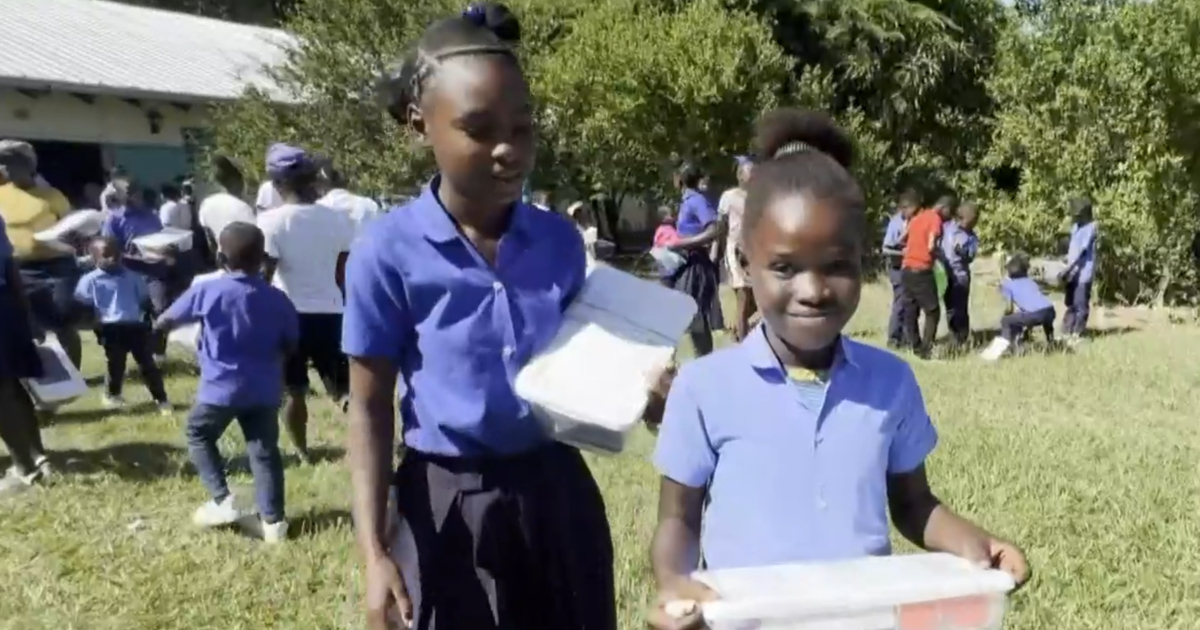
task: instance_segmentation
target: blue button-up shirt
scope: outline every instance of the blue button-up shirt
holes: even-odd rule
[[[242,408],[278,405],[281,401],[284,354],[298,342],[298,314],[284,292],[269,285],[260,276],[235,273],[196,284],[181,296],[163,316],[177,323],[199,322],[201,326],[198,355],[201,373],[196,400],[201,404]]]
[[[144,277],[123,267],[119,267],[111,272],[100,269],[95,269],[82,276],[75,289],[75,296],[77,300],[90,306],[95,310],[100,324],[137,323],[143,321],[144,306],[150,299],[148,286]]]
[[[1077,282],[1092,282],[1094,278],[1096,251],[1096,244],[1098,233],[1096,224],[1094,221],[1084,225],[1074,224],[1072,228],[1067,261],[1068,268],[1078,268]]]
[[[1036,281],[1027,277],[1022,278],[1007,278],[1002,281],[1000,289],[1003,296],[1022,312],[1036,312],[1053,306],[1052,302],[1041,290]]]
[[[472,456],[521,453],[541,445],[547,439],[526,402],[515,396],[514,383],[518,372],[533,355],[547,346],[560,327],[564,309],[582,288],[587,268],[580,232],[563,217],[517,203],[507,232],[500,240],[494,265],[487,263],[457,228],[436,196],[437,177],[418,198],[378,219],[350,255],[346,275],[347,293],[342,346],[348,356],[385,358],[394,364],[408,391],[401,401],[404,440],[408,446],[422,452],[450,456]]]
[[[883,240],[883,246],[890,249],[902,250],[904,243],[904,230],[906,221],[902,213],[896,212],[890,217],[885,229]]]
[[[677,230],[680,236],[687,237],[694,236],[703,232],[706,227],[718,219],[717,211],[709,200],[700,192],[692,189],[685,189],[683,195],[676,224]]]
[[[741,343],[685,365],[675,379],[669,395],[654,459],[661,474],[688,487],[708,488],[709,501],[704,511],[701,546],[707,567],[717,569],[845,559],[890,553],[886,475],[911,472],[921,465],[936,445],[937,437],[914,375],[906,363],[884,350],[843,338],[839,355],[822,395],[814,395],[812,383],[801,388],[785,373],[760,327]]]
[[[942,258],[953,275],[961,281],[969,281],[970,275],[970,266],[978,253],[979,241],[974,232],[964,229],[956,222],[951,221],[944,225],[941,244]]]
[[[102,235],[112,237],[116,239],[121,250],[132,254],[136,249],[132,242],[136,238],[160,232],[164,229],[157,213],[148,209],[126,207],[115,210],[106,217],[102,227]]]

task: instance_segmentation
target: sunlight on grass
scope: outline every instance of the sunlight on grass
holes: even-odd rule
[[[1200,329],[1150,323],[1144,331],[1101,336],[1076,354],[1031,355],[989,366],[972,357],[915,365],[942,440],[930,463],[933,484],[945,501],[989,528],[1026,546],[1035,569],[1034,582],[1016,597],[1008,628],[1019,630],[1107,629],[1156,630],[1195,628],[1200,618],[1200,471],[1200,429],[1197,425]],[[201,533],[189,526],[190,511],[206,497],[187,460],[182,434],[183,410],[173,420],[147,415],[104,416],[98,412],[99,391],[55,417],[45,434],[63,473],[55,484],[0,506],[0,628],[116,630],[362,628],[357,608],[359,581],[348,513],[349,477],[342,462],[342,420],[326,402],[316,403],[312,442],[325,448],[320,463],[304,468],[291,459],[287,468],[288,509],[296,539],[279,548],[267,548],[234,532]],[[639,430],[626,456],[590,459],[605,492],[617,550],[617,588],[624,629],[643,628],[641,613],[650,596],[646,551],[655,511],[657,480],[647,460],[654,439]],[[851,332],[878,344],[888,297],[881,288],[869,289]],[[221,448],[233,457],[233,483],[248,490],[251,482],[238,433],[232,429]],[[999,312],[988,296],[975,296],[976,328],[994,327]],[[194,379],[184,369],[169,381],[176,403],[189,403]],[[131,403],[149,399],[135,379],[126,390]],[[86,374],[100,374],[97,351],[89,347]]]

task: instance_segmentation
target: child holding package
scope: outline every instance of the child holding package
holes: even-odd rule
[[[1042,291],[1037,282],[1028,276],[1030,264],[1027,254],[1018,252],[1009,259],[1005,266],[1007,277],[1002,281],[1000,290],[1007,302],[1006,314],[1001,318],[1000,335],[982,352],[981,357],[986,360],[995,361],[1002,357],[1016,341],[1020,339],[1028,329],[1039,326],[1044,330],[1048,342],[1054,342],[1053,328],[1056,317],[1056,312],[1052,302]]]
[[[75,291],[75,299],[94,308],[98,322],[97,335],[105,353],[107,368],[106,390],[103,400],[104,406],[111,409],[123,407],[125,403],[122,395],[128,356],[132,355],[140,370],[144,381],[154,401],[163,415],[170,415],[173,410],[166,394],[162,372],[154,358],[152,330],[144,315],[151,301],[148,283],[143,275],[125,267],[121,248],[116,238],[104,235],[93,240],[89,247],[90,258],[95,268],[80,279]]]
[[[854,145],[826,116],[784,108],[766,114],[758,125],[758,155],[764,156],[749,184],[742,234],[748,277],[764,322],[739,343],[684,365],[670,388],[654,460],[662,475],[658,524],[650,553],[660,597],[650,614],[651,627],[674,630],[703,627],[699,606],[672,604],[709,601],[717,595],[689,575],[701,565],[712,570],[838,560],[891,553],[888,513],[902,535],[925,549],[952,553],[1009,572],[1019,584],[1029,577],[1027,562],[1020,548],[982,530],[944,505],[929,486],[925,464],[938,439],[913,372],[904,361],[886,351],[852,340],[842,333],[861,300],[866,219],[864,195],[850,172]]]
[[[228,484],[217,443],[230,423],[237,419],[244,436],[255,482],[259,515],[255,528],[264,542],[275,543],[286,539],[283,462],[279,447],[278,414],[282,399],[284,358],[296,349],[299,333],[298,314],[285,293],[267,283],[260,273],[266,256],[264,234],[254,225],[235,221],[224,228],[219,237],[219,261],[228,274],[190,287],[155,323],[157,329],[167,332],[182,325],[198,321],[202,326],[199,347],[200,380],[195,404],[188,417],[186,431],[189,455],[212,499],[196,510],[193,520],[200,527],[214,527],[237,523],[241,517]]]
[[[653,247],[649,253],[656,263],[660,277],[669,278],[681,267],[684,261],[684,257],[670,248],[681,238],[676,227],[675,210],[669,206],[659,207],[660,224],[653,235]]]

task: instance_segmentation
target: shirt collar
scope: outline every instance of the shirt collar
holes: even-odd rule
[[[435,190],[441,184],[440,175],[436,175],[423,189],[419,197],[414,201],[412,210],[420,222],[426,238],[438,243],[446,243],[458,239],[461,234],[454,220],[448,213],[436,195]],[[510,223],[506,234],[526,234],[529,219],[528,213],[535,210],[521,202],[515,202]]]
[[[702,194],[698,190],[690,188],[684,188],[682,195],[682,199],[685,201],[694,196],[698,196]]]
[[[774,379],[782,380],[786,379],[786,373],[779,359],[770,346],[766,336],[765,326],[760,323],[741,343],[741,347],[746,353],[753,368],[761,375],[766,376],[770,375]],[[858,367],[858,360],[855,351],[853,342],[842,335],[837,342],[837,350],[831,373],[835,372],[844,367]]]

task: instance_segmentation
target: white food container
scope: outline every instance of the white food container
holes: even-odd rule
[[[74,235],[85,238],[95,236],[100,233],[104,219],[103,214],[96,210],[80,210],[68,214],[50,228],[34,233],[33,237],[35,241],[60,251],[74,253],[74,248],[66,241],[67,237]]]
[[[47,335],[46,340],[36,345],[43,369],[43,377],[35,379],[22,379],[22,383],[38,409],[45,410],[52,410],[69,403],[87,393],[88,389],[87,384],[58,341],[53,335]]]
[[[170,247],[174,247],[181,252],[190,250],[192,246],[193,234],[190,230],[186,230],[168,227],[157,233],[136,238],[132,241],[139,251],[145,254],[154,255],[160,254]]]
[[[867,558],[835,563],[817,563],[696,573],[696,578],[713,588],[722,599],[702,604],[703,617],[712,630],[1000,630],[1007,605],[1007,593],[1015,587],[1011,576],[999,571],[981,569],[960,558],[948,554],[926,553],[922,554]]]
[[[549,347],[534,357],[518,374],[515,385],[517,394],[529,403],[550,436],[559,441],[596,452],[614,454],[622,451],[628,433],[637,425],[648,402],[650,384],[670,363],[678,342],[698,310],[691,296],[604,265],[592,266],[582,292],[567,309],[563,323]]]

